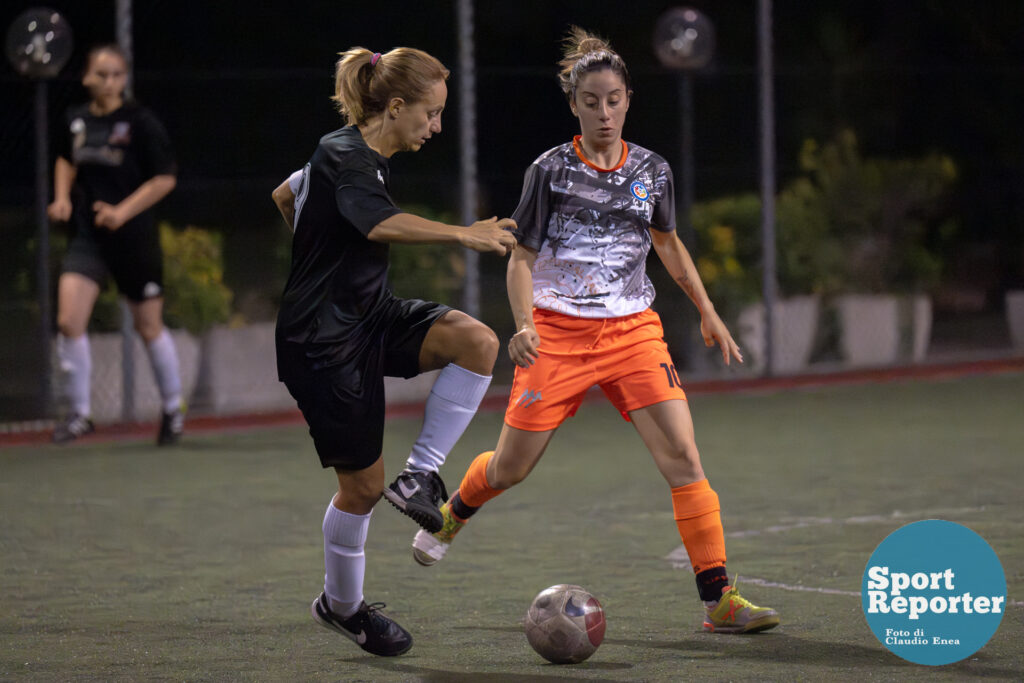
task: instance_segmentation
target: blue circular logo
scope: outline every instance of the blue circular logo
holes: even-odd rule
[[[917,664],[942,665],[964,660],[985,645],[998,628],[1006,608],[1006,581],[1002,566],[996,554],[984,539],[967,527],[943,520],[925,520],[904,526],[887,536],[869,558],[861,586],[862,605],[868,625],[880,642],[896,655]]]
[[[649,192],[645,185],[640,181],[634,181],[630,186],[630,191],[635,198],[643,202],[647,201],[649,197]]]

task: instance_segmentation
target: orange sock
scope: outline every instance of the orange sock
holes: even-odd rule
[[[711,488],[707,479],[671,489],[674,516],[680,535],[696,574],[717,567],[724,567],[726,563],[724,533],[720,516],[720,506],[718,496]]]
[[[459,497],[464,504],[472,508],[479,508],[488,501],[500,494],[504,490],[492,488],[487,482],[486,473],[487,464],[495,452],[489,451],[477,456],[470,465],[458,489]]]

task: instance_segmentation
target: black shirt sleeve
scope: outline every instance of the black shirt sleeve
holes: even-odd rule
[[[177,175],[177,165],[172,145],[166,130],[162,124],[152,112],[140,107],[136,124],[139,129],[138,143],[139,147],[139,163],[142,174],[148,178],[158,175]]]
[[[335,198],[337,207],[342,216],[360,231],[363,235],[367,235],[376,225],[390,217],[401,212],[389,195],[379,173],[377,165],[368,157],[361,158],[352,154],[353,158],[340,169],[336,185]]]
[[[518,227],[513,233],[519,243],[538,251],[543,244],[546,233],[547,223],[551,209],[549,205],[549,195],[550,185],[547,173],[536,163],[532,163],[525,173],[523,189],[519,203],[512,216]]]
[[[657,174],[655,180],[655,191],[656,201],[652,218],[652,228],[662,232],[674,232],[676,228],[675,207],[675,194],[672,171],[667,162],[661,161],[658,166]]]
[[[71,110],[68,110],[60,121],[60,125],[56,131],[54,137],[54,150],[56,157],[63,158],[67,161],[73,163],[71,134],[70,129],[71,121],[73,117]]]

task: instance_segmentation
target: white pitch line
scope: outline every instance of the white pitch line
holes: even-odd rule
[[[888,515],[872,515],[848,517],[844,519],[826,518],[803,518],[791,524],[770,526],[763,529],[744,530],[725,534],[731,538],[754,537],[765,534],[778,533],[803,528],[836,524],[855,524],[878,523],[907,518],[919,518],[928,519],[939,514],[960,514],[984,511],[985,507],[967,507],[963,508],[939,509],[911,512],[894,511]],[[820,587],[788,584],[743,576],[741,582],[786,590],[861,597],[860,591],[853,591]],[[664,558],[670,562],[673,569],[691,569],[691,564],[684,545],[680,545]],[[1005,605],[1015,607],[1024,607],[1024,601],[1007,601]]]
[[[763,579],[741,576],[739,583],[759,585],[764,587],[779,588],[784,590],[810,592],[850,596],[859,598],[862,594],[858,591],[854,591],[798,585],[793,585],[769,581]]]
[[[787,584],[769,581],[762,579],[742,576],[739,582],[746,584],[753,584],[765,587],[778,588],[784,590],[822,593],[827,594],[845,595],[860,598],[862,594],[858,591],[853,591],[798,585]],[[1024,602],[1020,601],[1010,601],[1008,600],[1005,605],[1015,607],[1024,607]]]
[[[824,526],[836,524],[857,524],[880,523],[906,518],[927,519],[935,518],[936,515],[958,515],[985,511],[986,507],[965,507],[961,508],[948,508],[906,512],[898,510],[886,515],[872,515],[854,516],[843,519],[827,517],[817,517],[799,518],[791,524],[776,525],[759,529],[744,530],[727,533],[727,537],[734,538],[753,537],[765,534],[786,532],[792,530],[817,526]]]

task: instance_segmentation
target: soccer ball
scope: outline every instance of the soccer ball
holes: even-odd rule
[[[559,584],[548,588],[539,593],[533,601],[526,616],[525,630],[528,641],[535,651],[550,662],[558,664],[582,662],[594,653],[603,640],[606,624],[603,608],[596,598],[580,586],[567,584]]]

